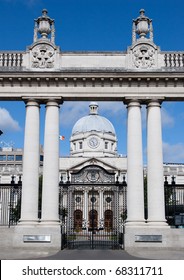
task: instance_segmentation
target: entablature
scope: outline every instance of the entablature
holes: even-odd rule
[[[13,99],[20,100],[24,97],[28,96],[41,99],[48,98],[53,96],[57,97],[61,97],[65,100],[95,100],[121,100],[126,97],[136,97],[139,99],[146,99],[150,96],[160,97],[161,95],[166,100],[184,100],[184,72],[172,72],[168,73],[153,71],[148,73],[144,72],[135,72],[107,71],[83,72],[68,71],[60,73],[61,72],[40,73],[36,72],[28,73],[29,72],[4,73],[0,72],[0,100],[6,100]]]

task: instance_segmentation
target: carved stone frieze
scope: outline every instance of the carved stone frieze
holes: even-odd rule
[[[32,59],[31,57],[32,68],[38,68],[42,69],[47,68],[52,68],[54,67],[55,57],[55,53],[54,49],[50,46],[45,44],[41,44],[36,46],[32,49]]]
[[[155,50],[152,46],[145,44],[140,44],[142,45],[137,45],[132,51],[132,59],[133,65],[137,68],[144,68],[146,69],[154,67],[155,65],[156,54]]]

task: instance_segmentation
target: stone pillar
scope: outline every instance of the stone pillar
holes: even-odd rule
[[[41,225],[47,225],[49,224],[54,225],[59,223],[58,208],[59,190],[59,135],[59,106],[57,101],[53,100],[49,100],[46,104],[45,126],[44,143],[44,155],[43,174],[43,178],[42,201],[42,212]]]
[[[86,189],[84,192],[84,198],[83,213],[83,218],[84,216],[83,221],[83,227],[86,228],[88,223],[88,192]]]
[[[133,101],[128,102],[127,109],[128,107],[128,112],[127,135],[127,213],[127,217],[126,226],[136,226],[141,225],[145,222],[144,217],[144,197],[143,184],[144,186],[143,177],[143,169],[142,146],[142,132],[141,111],[141,107],[139,101],[135,100],[131,100]]]
[[[100,219],[103,219],[104,218],[103,215],[104,217],[103,212],[103,190],[100,190],[99,193],[99,200],[100,204],[99,205],[99,209]]]
[[[30,225],[34,224],[38,222],[38,199],[39,177],[39,137],[40,121],[39,114],[40,108],[39,103],[35,100],[28,100],[26,103],[26,115],[25,124],[24,143],[23,166],[23,176],[22,193],[21,214],[20,225]]]
[[[148,191],[147,189],[148,195],[148,221],[150,225],[166,225],[165,214],[164,190],[163,171],[163,161],[162,142],[162,138],[161,115],[161,106],[159,101],[155,100],[150,101],[147,107],[147,185]]]
[[[99,227],[102,228],[104,227],[104,207],[103,194],[103,190],[100,190],[99,193]]]

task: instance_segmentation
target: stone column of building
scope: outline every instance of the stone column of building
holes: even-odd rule
[[[38,200],[39,178],[39,141],[40,119],[40,108],[39,103],[35,100],[28,100],[26,103],[26,115],[25,124],[24,143],[23,166],[23,174],[22,193],[21,214],[20,225],[26,224],[29,225],[34,224],[38,222]]]
[[[147,107],[147,185],[148,191],[147,189],[148,195],[148,221],[150,225],[166,225],[165,214],[164,192],[163,171],[163,161],[162,142],[162,138],[161,115],[161,106],[159,100],[150,101]]]
[[[53,100],[49,100],[46,104],[45,124],[44,145],[44,155],[43,174],[43,178],[42,201],[42,217],[41,219],[42,225],[46,224],[58,224],[59,220],[58,211],[59,187],[58,189],[59,181],[59,105],[57,101]]]
[[[99,223],[100,221],[99,227],[103,228],[104,226],[104,218],[103,211],[104,207],[103,202],[103,190],[100,190],[99,193]]]
[[[128,186],[127,191],[127,221],[126,226],[134,226],[141,225],[145,222],[144,217],[144,203],[143,180],[143,168],[142,145],[142,130],[141,113],[141,109],[140,102],[136,100],[132,100],[127,103],[128,114],[127,133],[127,182]]]
[[[84,192],[84,199],[83,212],[84,218],[83,225],[84,223],[83,227],[86,228],[87,227],[88,219],[88,192],[86,189]]]

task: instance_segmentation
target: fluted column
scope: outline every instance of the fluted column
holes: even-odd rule
[[[128,102],[127,109],[128,107],[128,112],[127,135],[127,213],[127,217],[126,226],[134,226],[141,225],[145,222],[144,217],[144,208],[143,177],[143,169],[142,146],[142,134],[141,111],[141,107],[139,101],[135,100],[131,100],[133,101]]]
[[[39,175],[39,138],[40,120],[39,115],[40,107],[38,102],[34,100],[30,100],[26,102],[26,115],[25,124],[24,143],[23,166],[23,176],[22,191],[21,214],[20,225],[24,224],[29,225],[34,224],[38,222],[38,197]]]
[[[148,103],[147,110],[147,171],[148,205],[148,221],[150,225],[167,225],[165,221],[165,211],[164,192],[163,169],[163,161],[162,142],[162,138],[161,115],[161,106],[159,101],[154,100]]]
[[[43,178],[42,201],[42,217],[41,219],[42,225],[46,224],[58,224],[59,220],[58,213],[59,184],[59,105],[57,101],[53,100],[49,100],[46,104],[45,124],[44,145],[44,155],[43,174]]]

